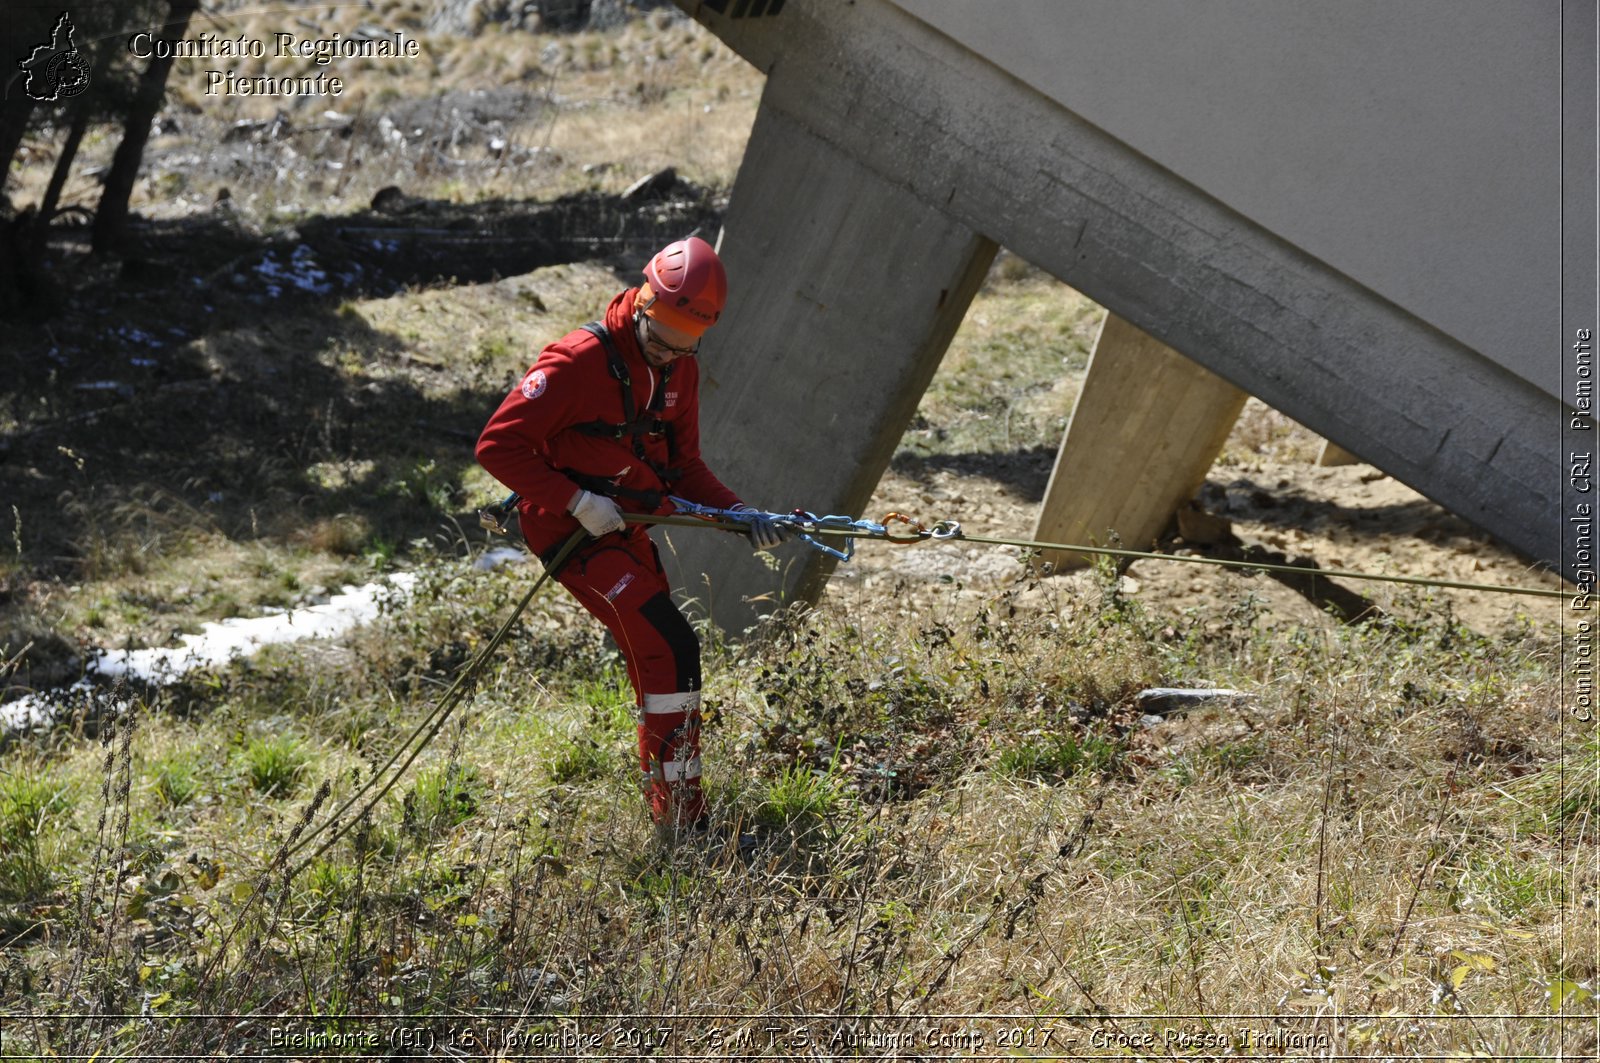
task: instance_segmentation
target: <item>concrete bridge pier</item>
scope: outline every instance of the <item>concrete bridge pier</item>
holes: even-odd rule
[[[1533,17],[1492,0],[1421,0],[1405,5],[1314,5],[1226,0],[1200,5],[1103,4],[1076,0],[1017,0],[997,7],[963,0],[676,0],[768,78],[725,230],[734,302],[705,348],[704,449],[732,486],[760,506],[860,512],[999,242],[1140,330],[1532,557],[1580,574],[1564,547],[1566,471],[1558,429],[1591,412],[1588,392],[1568,394],[1573,356],[1591,359],[1592,321],[1568,320],[1559,344],[1562,161],[1593,178],[1593,122],[1562,124],[1552,110],[1572,23],[1555,7]],[[720,625],[737,632],[745,598],[814,591],[829,566],[789,549],[777,555],[788,568],[772,574],[728,548],[680,534],[688,592],[707,598]],[[1188,447],[1187,460],[1208,464],[1208,430],[1227,419],[1219,398],[1189,430],[1162,421],[1135,388],[1123,396],[1150,423],[1133,464],[1086,455],[1072,461],[1116,474],[1119,498],[1130,469],[1167,489],[1190,477],[1158,456]],[[1088,513],[1085,528],[1116,525],[1124,541],[1151,535],[1129,515]],[[1065,497],[1075,474],[1063,464],[1052,498]],[[1098,400],[1080,411],[1115,421]],[[1095,374],[1112,380],[1110,347]],[[1593,71],[1590,52],[1566,69]]]
[[[1182,504],[1200,487],[1249,396],[1238,388],[1114,314],[1106,314],[1042,504],[1034,537],[1042,541],[1108,546],[1114,534],[1121,548],[1148,551]],[[1048,550],[1042,559],[1061,569],[1087,565],[1092,555]]]
[[[1362,459],[1351,451],[1330,440],[1324,440],[1317,459],[1316,464],[1322,467],[1332,467],[1343,466],[1361,463]]]
[[[764,509],[861,515],[997,250],[997,245],[825,142],[772,101],[785,71],[773,70],[731,198],[720,248],[730,276],[730,307],[723,323],[707,334],[701,353],[702,450],[712,469],[746,501]],[[802,546],[788,545],[770,555],[777,568],[724,538],[691,532],[665,535],[663,557],[679,588],[725,630],[736,633],[780,602],[815,595],[833,568],[834,560]]]

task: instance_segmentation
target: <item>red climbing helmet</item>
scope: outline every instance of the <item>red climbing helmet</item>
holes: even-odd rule
[[[645,283],[640,289],[636,304],[646,315],[668,327],[682,330],[698,337],[718,320],[726,302],[727,290],[726,272],[715,250],[703,239],[692,237],[669,244],[657,253],[644,268]]]

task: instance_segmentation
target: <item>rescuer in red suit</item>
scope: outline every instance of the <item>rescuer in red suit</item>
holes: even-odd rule
[[[698,638],[674,602],[655,546],[643,524],[625,524],[623,513],[671,514],[670,495],[722,509],[750,509],[709,470],[700,454],[698,420],[698,341],[724,312],[727,275],[712,246],[695,236],[666,246],[644,267],[644,284],[613,297],[601,322],[591,323],[548,345],[487,423],[476,446],[477,461],[518,496],[520,527],[530,548],[548,561],[580,526],[590,537],[564,563],[555,577],[610,631],[625,660],[636,696],[640,766],[652,817],[664,836],[675,837],[681,828],[704,825],[705,807],[700,781],[700,666]],[[771,549],[787,536],[769,520],[752,519],[749,535],[755,549]]]

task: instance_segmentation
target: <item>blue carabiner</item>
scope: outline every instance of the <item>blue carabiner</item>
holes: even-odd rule
[[[847,517],[832,516],[820,517],[804,510],[795,510],[788,520],[795,530],[797,538],[809,546],[840,561],[849,562],[854,556],[855,536],[845,536],[843,550],[828,545],[809,533],[825,527],[838,530],[855,529],[856,524]]]
[[[848,562],[853,559],[856,537],[888,538],[891,542],[907,542],[916,540],[898,540],[890,536],[885,526],[840,515],[819,516],[810,512],[798,509],[787,515],[750,509],[737,511],[706,506],[674,496],[668,498],[682,514],[746,525],[756,518],[770,520],[790,530],[798,541],[839,561]],[[835,548],[816,537],[823,530],[843,533],[843,549]],[[910,519],[896,515],[901,520],[911,523]]]

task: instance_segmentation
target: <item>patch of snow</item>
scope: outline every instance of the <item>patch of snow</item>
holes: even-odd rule
[[[376,618],[384,604],[408,597],[416,579],[411,573],[394,574],[387,584],[374,583],[344,589],[324,603],[253,618],[234,618],[204,624],[199,634],[180,636],[181,646],[128,650],[100,650],[88,660],[85,676],[65,691],[32,694],[0,706],[0,727],[14,731],[49,723],[72,701],[94,693],[93,679],[131,679],[157,685],[166,685],[193,668],[222,665],[253,654],[266,646],[313,638],[333,638]]]
[[[61,695],[31,694],[0,705],[0,726],[7,732],[23,731],[50,724],[66,701]],[[77,691],[84,686],[85,681],[81,680],[65,693]]]
[[[163,347],[163,342],[156,337],[137,328],[130,326],[123,326],[114,330],[113,334],[127,342],[139,344],[155,349]]]
[[[295,248],[286,264],[280,264],[275,251],[266,252],[261,262],[255,266],[255,272],[267,281],[266,289],[268,294],[274,298],[279,297],[287,286],[314,294],[329,294],[332,290],[327,273],[317,264],[314,252],[309,245],[301,244]]]
[[[472,567],[476,571],[491,571],[507,564],[526,564],[530,559],[530,555],[526,551],[513,547],[497,547],[488,551],[474,561]]]

